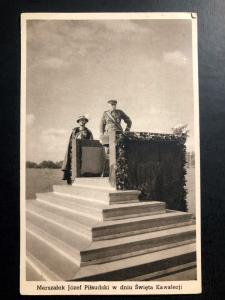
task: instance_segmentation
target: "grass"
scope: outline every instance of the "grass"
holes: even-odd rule
[[[52,191],[52,187],[53,185],[57,185],[66,184],[66,181],[65,181],[61,179],[63,174],[63,172],[59,169],[37,169],[27,168],[26,171],[26,199],[34,199],[37,192],[41,193],[42,192],[47,192]]]

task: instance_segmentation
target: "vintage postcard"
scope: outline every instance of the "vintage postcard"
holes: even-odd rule
[[[201,293],[200,172],[197,37],[197,14],[192,13],[26,13],[21,15],[21,209],[20,293],[24,295],[47,295],[188,294]]]

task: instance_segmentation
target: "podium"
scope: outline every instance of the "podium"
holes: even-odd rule
[[[26,277],[28,281],[109,281],[117,281],[164,280],[170,276],[171,280],[196,280],[196,229],[192,214],[177,210],[168,209],[168,205],[174,204],[169,197],[180,197],[178,203],[181,207],[184,187],[183,182],[185,161],[183,161],[184,147],[184,138],[171,135],[164,135],[141,133],[123,135],[115,132],[109,136],[109,177],[99,177],[102,171],[104,150],[99,141],[88,141],[76,140],[74,146],[73,173],[75,177],[73,185],[59,185],[53,186],[53,192],[36,194],[36,199],[28,201],[26,207]],[[147,197],[159,196],[157,192],[157,184],[165,200],[155,200]],[[172,193],[165,194],[170,187]]]
[[[109,170],[109,185],[118,190],[137,190],[141,191],[140,199],[145,200],[154,200],[166,202],[167,208],[182,211],[187,211],[185,182],[186,166],[186,147],[185,145],[186,137],[172,134],[163,134],[143,132],[132,132],[125,134],[113,131],[109,135],[109,158],[107,162]],[[72,147],[72,179],[76,181],[77,178],[86,177],[101,177],[105,162],[105,153],[102,144],[97,140],[73,140]]]
[[[81,140],[77,139],[72,141],[72,179],[73,179],[81,177],[100,177],[102,172],[104,161],[104,151],[103,147],[99,141],[97,140]]]

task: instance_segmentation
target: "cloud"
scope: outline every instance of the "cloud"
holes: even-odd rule
[[[102,23],[104,24],[104,28],[106,29],[107,33],[114,33],[118,34],[122,36],[129,34],[135,34],[140,35],[140,33],[145,33],[149,35],[150,32],[152,32],[151,28],[149,26],[148,22],[140,22],[140,20],[115,20],[111,21],[111,20],[107,22]],[[132,38],[132,36],[128,37],[131,38]]]
[[[117,44],[121,45],[121,42],[126,43],[130,43],[132,39],[138,44],[139,39],[143,39],[143,33],[146,38],[148,37],[151,31],[149,26],[140,26],[135,22],[127,20],[121,21],[122,20],[107,21],[103,20],[89,21],[53,21],[38,21],[36,20],[29,23],[28,30],[28,66],[31,68],[42,68],[54,70],[72,67],[77,68],[77,65],[84,65],[85,62],[80,60],[85,58],[86,61],[89,67],[92,60],[96,61],[96,57],[103,58],[108,55],[105,54],[113,51],[117,53]]]
[[[57,68],[56,69],[61,67],[67,62],[62,59],[55,57],[51,57],[47,59],[41,63],[44,63],[46,68],[50,67],[53,68]]]
[[[166,52],[163,54],[163,58],[164,62],[171,63],[179,66],[183,66],[187,64],[188,60],[188,58],[180,51],[175,51],[171,52]]]
[[[51,128],[44,130],[41,132],[40,139],[40,144],[46,155],[46,156],[54,158],[54,157],[61,158],[61,160],[64,155],[65,149],[66,149],[69,138],[69,133],[67,130],[61,129],[56,129]]]
[[[35,136],[34,140],[32,133],[27,140],[27,159],[32,161],[39,162],[45,160],[49,160],[56,161],[63,160],[64,158],[68,143],[70,132],[66,130],[62,129],[57,129],[49,128],[43,130],[39,132],[39,130]]]
[[[35,116],[32,114],[27,114],[26,121],[28,127],[32,127],[35,121]]]
[[[67,133],[67,131],[63,129],[58,129],[48,128],[50,129],[43,130],[41,134],[41,139],[44,140],[55,139],[64,138],[64,137]]]

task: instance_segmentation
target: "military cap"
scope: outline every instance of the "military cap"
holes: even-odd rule
[[[109,100],[108,103],[111,104],[117,104],[117,100],[111,99],[113,100]]]
[[[77,118],[77,124],[80,120],[84,119],[82,120],[86,120],[87,123],[89,121],[87,117],[84,115],[82,115]]]

